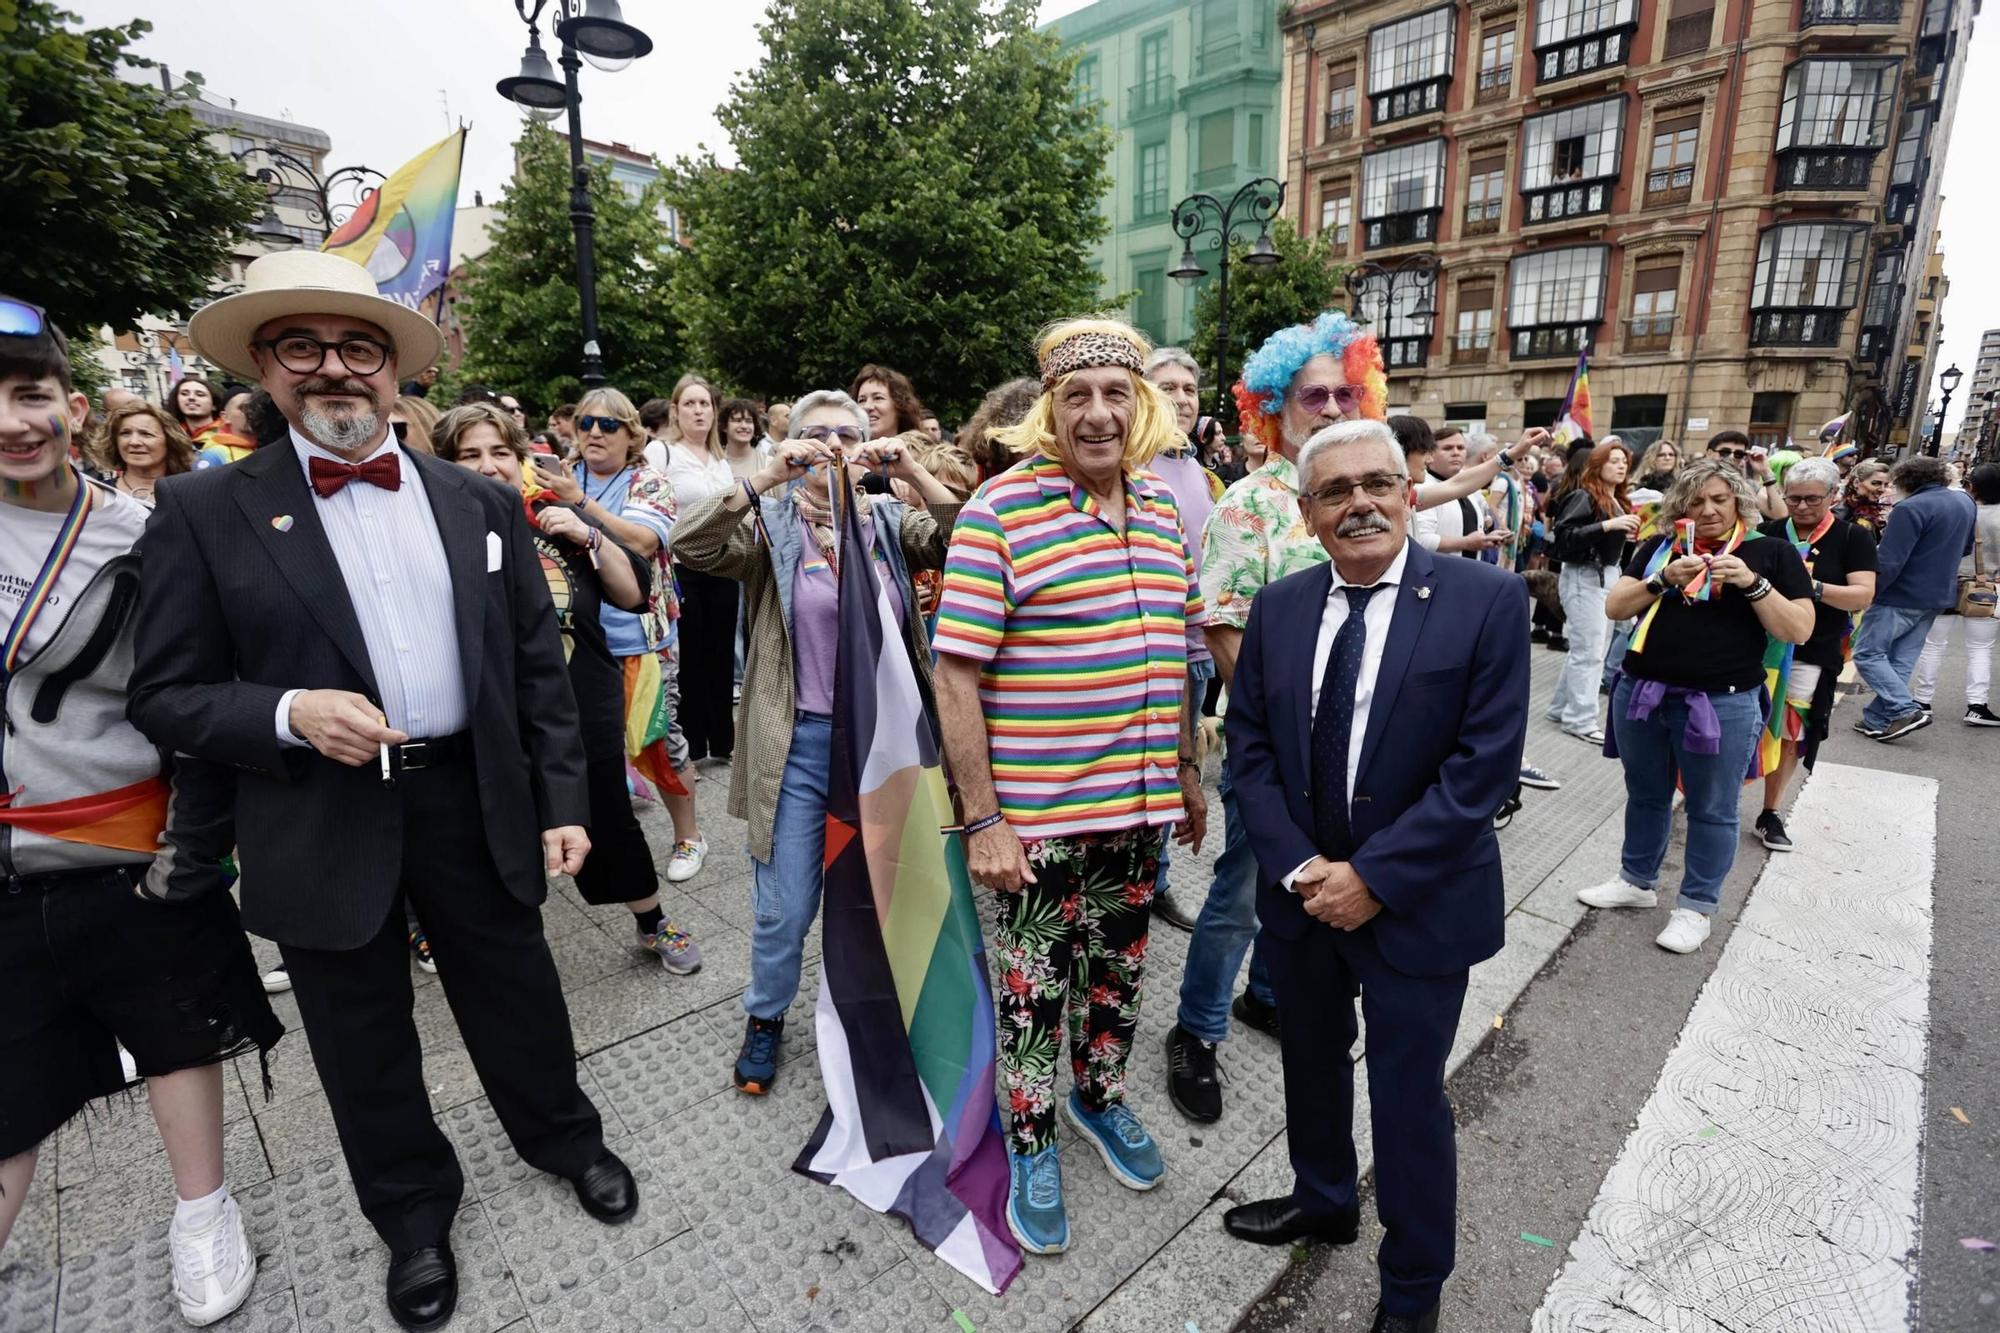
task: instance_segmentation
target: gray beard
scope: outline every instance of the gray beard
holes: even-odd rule
[[[377,410],[368,409],[332,414],[308,403],[301,406],[299,425],[302,433],[315,444],[334,452],[347,452],[374,441],[381,432],[382,416]]]

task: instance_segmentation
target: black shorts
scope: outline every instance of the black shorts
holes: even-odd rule
[[[143,1078],[208,1065],[255,1049],[268,1050],[285,1032],[267,1000],[232,897],[222,891],[170,906],[138,899],[133,886],[146,867],[138,863],[0,880],[0,1072],[0,1160],[36,1147],[87,1103],[125,1086],[116,1047],[122,1042]]]

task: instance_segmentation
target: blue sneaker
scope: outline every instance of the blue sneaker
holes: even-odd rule
[[[776,1053],[783,1033],[784,1019],[782,1015],[775,1019],[748,1018],[745,1035],[733,1073],[734,1086],[748,1095],[759,1096],[769,1092],[775,1081],[777,1069]]]
[[[1058,1149],[1052,1145],[1040,1152],[1024,1156],[1010,1150],[1010,1186],[1007,1216],[1009,1229],[1025,1251],[1040,1255],[1056,1254],[1066,1250],[1068,1243],[1068,1226],[1063,1197]]]
[[[1082,1104],[1074,1089],[1064,1103],[1065,1117],[1101,1155],[1115,1180],[1129,1188],[1141,1191],[1153,1189],[1164,1175],[1164,1165],[1158,1148],[1135,1113],[1122,1100],[1112,1103],[1101,1111],[1091,1111]]]

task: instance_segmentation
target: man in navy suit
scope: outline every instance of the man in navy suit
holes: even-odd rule
[[[1528,596],[1521,579],[1480,562],[1436,558],[1406,537],[1413,492],[1395,436],[1379,421],[1348,421],[1324,429],[1304,445],[1298,460],[1302,512],[1332,561],[1276,581],[1257,594],[1239,652],[1228,712],[1229,772],[1260,865],[1259,908],[1282,1014],[1315,1016],[1281,1028],[1293,1192],[1229,1210],[1224,1226],[1240,1238],[1270,1244],[1316,1239],[1348,1244],[1358,1235],[1357,1161],[1351,1136],[1356,993],[1365,1013],[1378,1211],[1387,1232],[1378,1255],[1382,1284],[1373,1333],[1431,1333],[1454,1256],[1456,1183],[1454,1128],[1443,1079],[1472,965],[1498,952],[1503,940],[1503,875],[1491,818],[1517,782],[1528,708]]]

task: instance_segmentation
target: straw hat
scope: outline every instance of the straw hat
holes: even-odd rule
[[[253,261],[245,271],[244,290],[206,305],[189,320],[189,337],[196,352],[227,371],[254,382],[260,376],[250,346],[262,325],[283,316],[334,315],[364,320],[385,329],[395,347],[395,367],[398,378],[414,375],[437,360],[445,347],[442,334],[429,317],[378,294],[375,282],[365,268],[345,258],[316,251],[284,251],[267,254]]]

